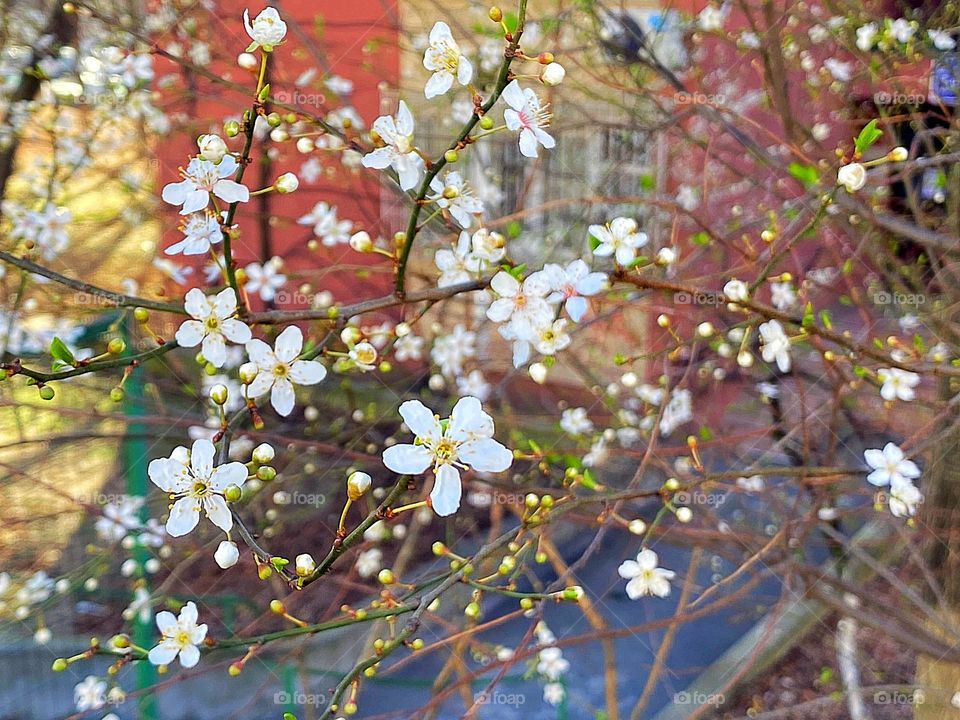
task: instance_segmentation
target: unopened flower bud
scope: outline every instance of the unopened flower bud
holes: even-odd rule
[[[224,140],[217,135],[213,134],[206,134],[200,136],[197,141],[199,152],[199,157],[215,164],[219,164],[227,153],[228,148]]]
[[[385,568],[380,570],[377,577],[379,582],[384,585],[390,585],[396,583],[396,578],[393,572],[389,568]]]
[[[541,81],[548,86],[556,86],[561,84],[565,77],[565,70],[561,64],[553,62],[546,66],[540,76]]]
[[[216,404],[222,406],[227,402],[229,390],[224,384],[218,384],[211,387],[209,394],[212,401]]]
[[[224,123],[224,134],[228,137],[236,137],[240,132],[240,124],[235,120],[229,120]]]
[[[693,516],[692,510],[688,507],[681,507],[676,509],[676,514],[677,520],[682,523],[688,523],[692,520]]]
[[[481,129],[486,130],[491,130],[494,126],[494,122],[493,118],[488,115],[484,115],[479,122]]]
[[[293,173],[290,172],[280,175],[276,181],[274,186],[279,193],[284,194],[291,193],[297,190],[299,186],[299,178]]]
[[[368,253],[372,251],[374,247],[374,244],[369,234],[365,231],[360,231],[353,234],[350,238],[349,243],[352,249],[360,253]]]
[[[255,448],[252,453],[252,458],[258,465],[266,465],[273,461],[275,457],[275,450],[269,443],[262,443]]]
[[[39,394],[40,398],[46,401],[52,400],[55,396],[55,392],[53,388],[47,385],[45,385],[39,388]]]
[[[316,563],[313,557],[308,553],[299,554],[295,559],[295,569],[297,576],[302,577],[308,576],[314,572],[316,568]]]
[[[107,352],[112,355],[119,355],[123,353],[126,348],[126,344],[122,338],[114,338],[109,341],[107,348]]]
[[[229,502],[236,502],[240,500],[242,496],[242,489],[238,485],[232,484],[225,489],[224,494],[225,499]]]
[[[275,599],[270,602],[270,609],[274,614],[281,615],[285,613],[286,609],[283,603],[279,599]]]
[[[371,476],[364,472],[357,471],[350,474],[347,481],[347,492],[348,498],[352,501],[358,501],[369,489],[372,482]]]
[[[311,152],[315,149],[315,143],[313,139],[308,137],[302,137],[297,140],[296,147],[299,152],[303,154],[307,154]]]
[[[112,402],[118,403],[123,401],[125,397],[125,393],[122,387],[118,386],[112,388],[110,392],[110,398]]]
[[[264,482],[269,482],[275,479],[277,474],[276,469],[268,465],[262,465],[257,469],[256,476],[258,479]]]
[[[239,378],[243,384],[247,385],[253,382],[259,371],[259,367],[254,363],[248,362],[241,365],[238,371]]]
[[[468,618],[475,619],[480,616],[481,609],[479,603],[473,601],[468,604],[464,609],[464,613]]]
[[[362,337],[361,331],[355,326],[347,326],[341,331],[340,338],[344,344],[350,346],[359,341]]]
[[[218,566],[223,569],[227,569],[237,564],[239,557],[239,550],[237,544],[228,540],[223,540],[218,546],[217,550],[215,551],[214,558]]]
[[[457,162],[459,158],[459,155],[457,151],[453,149],[448,149],[444,154],[444,159],[448,164],[452,164]]]
[[[137,322],[142,323],[146,323],[149,319],[149,311],[141,307],[139,307],[134,309],[134,317]]]
[[[647,524],[643,520],[639,519],[635,519],[629,522],[628,527],[629,532],[636,535],[642,535],[646,532]]]
[[[238,56],[237,61],[238,66],[246,70],[252,70],[258,67],[259,64],[257,58],[251,53],[244,52]]]
[[[887,156],[888,160],[895,162],[901,162],[907,160],[908,156],[908,150],[904,147],[900,146],[893,149],[889,152]]]
[[[489,9],[488,16],[492,21],[497,23],[502,22],[503,18],[503,12],[498,6],[494,6]]]

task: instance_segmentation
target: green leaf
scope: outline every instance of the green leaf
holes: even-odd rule
[[[54,337],[51,343],[49,352],[54,359],[72,367],[76,365],[76,360],[73,354],[66,344],[58,337]]]
[[[819,173],[816,167],[793,162],[788,167],[788,171],[790,175],[806,186],[810,186],[818,184],[819,180]]]
[[[828,310],[822,310],[820,313],[820,317],[821,323],[826,329],[831,330],[833,329],[832,321],[831,316]]]
[[[814,312],[813,308],[812,303],[808,302],[805,307],[801,325],[804,328],[809,328],[813,326],[814,322]]]
[[[877,127],[877,119],[873,119],[863,128],[855,139],[855,149],[857,153],[862,155],[869,148],[883,135],[883,131]]]

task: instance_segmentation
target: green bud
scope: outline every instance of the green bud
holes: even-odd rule
[[[265,482],[269,482],[275,479],[277,474],[276,469],[271,466],[264,465],[258,468],[256,475],[258,479]]]
[[[475,619],[479,617],[481,610],[479,603],[473,601],[468,604],[464,609],[464,613],[468,618]]]
[[[140,307],[134,309],[134,317],[137,322],[142,323],[146,323],[149,319],[149,312],[147,309]]]
[[[489,115],[484,115],[479,122],[481,129],[486,130],[491,130],[494,126],[494,121]]]
[[[66,659],[62,658],[58,658],[53,661],[52,667],[53,672],[61,672],[65,671],[68,667],[68,663]]]
[[[520,599],[520,607],[525,610],[533,609],[534,605],[534,601],[530,598],[525,597]]]
[[[266,119],[270,127],[278,127],[282,122],[282,118],[279,113],[273,112],[268,114]]]
[[[107,348],[108,353],[112,355],[120,355],[126,348],[126,344],[122,338],[114,338],[109,341]]]
[[[48,401],[53,399],[55,395],[54,389],[49,386],[45,385],[39,388],[39,394],[42,399]]]
[[[240,132],[240,124],[235,120],[229,120],[224,123],[224,133],[229,137],[236,137]]]
[[[456,163],[459,158],[458,152],[454,149],[450,149],[445,152],[444,157],[445,161],[450,164]]]
[[[113,387],[110,392],[110,398],[113,402],[118,403],[124,401],[125,394],[123,388],[119,386]]]
[[[396,578],[393,572],[388,568],[383,568],[378,574],[378,580],[381,584],[386,585],[390,585],[396,583]]]
[[[242,496],[242,490],[239,486],[232,484],[225,489],[224,494],[225,499],[229,502],[238,502]]]

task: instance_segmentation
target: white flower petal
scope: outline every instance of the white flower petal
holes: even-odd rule
[[[459,472],[452,466],[444,464],[438,469],[433,488],[430,494],[431,503],[434,510],[439,516],[447,516],[456,512],[460,505],[462,489]]]
[[[383,453],[383,462],[386,467],[396,473],[414,475],[421,474],[430,466],[434,459],[432,454],[426,447],[409,444],[399,444],[387,448]]]

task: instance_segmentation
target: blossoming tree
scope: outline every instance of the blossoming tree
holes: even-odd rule
[[[435,18],[409,38],[417,64],[399,88],[381,88],[385,113],[366,119],[348,102],[353,86],[321,57],[322,37],[279,5],[242,11],[242,40],[203,36],[210,9],[71,1],[25,17],[5,40],[2,154],[2,400],[16,462],[2,459],[16,509],[23,485],[68,502],[63,515],[80,515],[49,554],[38,537],[30,557],[2,556],[0,615],[51,644],[57,608],[80,596],[103,604],[93,640],[55,658],[52,670],[80,675],[73,687],[77,716],[157,716],[155,698],[181,679],[250,677],[260,665],[345,632],[361,640],[333,681],[308,679],[309,701],[274,700],[274,717],[393,717],[370,688],[417,660],[441,668],[429,694],[407,716],[495,717],[498,685],[512,668],[539,687],[537,701],[575,717],[701,717],[730,704],[800,640],[796,604],[837,637],[828,651],[841,679],[813,700],[862,719],[894,689],[918,709],[960,707],[956,646],[957,368],[955,259],[957,248],[955,9],[923,10],[879,20],[859,4],[765,3],[762,8],[701,5],[654,12],[517,0],[516,5]],[[223,117],[207,117],[175,179],[158,187],[126,165],[116,138],[148,144],[187,119],[161,111],[162,97],[199,77],[243,103]],[[742,601],[765,610],[759,630],[717,647],[710,661],[734,663],[738,672],[701,675],[690,692],[663,696],[686,639]],[[71,493],[54,463],[30,455],[32,442],[74,452],[112,437],[125,457],[94,492]],[[151,202],[174,242],[75,271],[69,260],[82,225],[98,249],[143,230]],[[323,196],[303,215],[289,204],[325,176],[358,178],[379,212],[364,218]],[[892,679],[857,650],[865,632],[911,654],[911,675]],[[299,265],[272,251],[271,229],[320,254]],[[102,197],[119,175],[133,206],[109,212]],[[239,625],[220,605],[221,582],[247,603]],[[219,44],[244,81],[207,69]],[[284,56],[321,58],[293,81],[285,74]],[[578,653],[598,644],[602,668]],[[496,629],[509,622],[521,629],[509,642]],[[642,644],[644,675],[628,666]],[[175,42],[155,39],[173,26]]]

